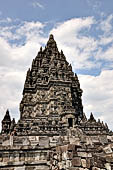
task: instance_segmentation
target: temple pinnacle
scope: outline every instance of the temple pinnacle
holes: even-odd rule
[[[49,39],[53,39],[54,41],[54,37],[53,34],[50,34]]]

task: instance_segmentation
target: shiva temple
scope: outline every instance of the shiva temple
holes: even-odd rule
[[[113,170],[113,132],[109,129],[107,124],[95,119],[94,115],[91,113],[88,119],[83,111],[82,98],[82,90],[76,73],[72,72],[72,66],[67,61],[63,51],[60,52],[57,47],[56,41],[54,39],[53,35],[50,35],[48,42],[44,49],[40,48],[40,50],[35,58],[32,62],[31,68],[28,69],[24,86],[22,99],[20,103],[20,118],[16,124],[14,117],[12,120],[8,109],[2,121],[2,129],[0,135],[0,170]]]

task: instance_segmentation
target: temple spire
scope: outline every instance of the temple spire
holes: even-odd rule
[[[11,121],[11,117],[10,116],[8,108],[4,117],[3,121]]]
[[[2,121],[2,133],[9,133],[11,124],[11,118],[9,112],[9,110],[7,110],[3,120]]]
[[[47,43],[47,47],[50,51],[51,50],[55,52],[58,51],[57,45],[55,39],[54,41],[54,36],[51,34],[50,33],[49,39]]]
[[[56,43],[54,39],[54,36],[51,34],[50,34],[48,42],[47,41],[47,46],[50,44]]]
[[[54,112],[55,113],[60,114],[61,111],[58,109],[62,108],[62,113],[63,115],[66,111],[66,114],[68,114],[68,110],[72,109],[72,113],[76,116],[77,120],[80,116],[80,120],[81,120],[83,113],[82,98],[81,100],[82,92],[77,77],[78,76],[74,77],[74,74],[72,70],[72,66],[67,62],[64,54],[62,50],[59,53],[56,42],[54,39],[54,36],[51,34],[47,43],[46,48],[43,49],[41,48],[38,54],[34,60],[33,60],[31,69],[28,70],[24,87],[23,94],[23,98],[20,104],[21,119],[29,117],[38,117],[39,114],[48,114],[48,115]],[[62,94],[61,99],[56,95],[60,89]],[[34,108],[33,102],[34,103],[35,102],[36,103],[36,107]],[[70,97],[70,99],[67,98],[68,94]],[[70,87],[70,86],[70,81],[72,85],[72,87]],[[53,100],[53,103],[48,101]],[[46,93],[48,93],[48,96],[46,96]],[[67,88],[65,88],[65,83]],[[54,86],[53,84],[55,84],[55,88]],[[59,86],[63,86],[59,88]],[[58,105],[60,105],[60,106],[59,108]],[[70,102],[67,101],[70,100]],[[71,94],[74,93],[73,95]]]
[[[54,37],[53,34],[50,34],[49,39],[53,39],[54,41]]]
[[[93,122],[97,122],[96,121],[94,117],[92,111],[90,115],[89,121]]]

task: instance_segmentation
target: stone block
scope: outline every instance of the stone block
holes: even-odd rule
[[[111,170],[111,166],[110,163],[107,163],[105,164],[106,170]]]
[[[15,169],[13,170],[25,170],[25,166],[21,167],[15,167]]]
[[[92,154],[91,153],[83,152],[78,152],[78,156],[86,158],[88,157],[92,157]]]
[[[91,161],[88,157],[86,160],[86,167],[89,168],[90,168],[91,164]]]
[[[68,152],[67,154],[67,158],[70,159],[74,158],[73,157],[73,152]]]
[[[80,141],[78,140],[75,139],[77,138],[73,138],[73,137],[69,139],[71,145],[72,144],[73,144],[77,146],[80,146]]]
[[[92,170],[102,170],[100,168],[94,167],[93,166]]]
[[[7,140],[2,143],[3,146],[7,146],[10,145],[10,140]]]
[[[49,145],[49,138],[47,137],[40,137],[39,140],[39,146],[46,147],[50,146]]]
[[[112,148],[111,150],[110,146],[108,146],[102,149],[106,152],[104,153],[110,154],[108,153],[112,153]]]
[[[75,149],[75,145],[71,144],[69,144],[68,147],[68,151],[74,151]]]
[[[81,158],[77,157],[78,158],[73,158],[72,161],[72,166],[76,167],[80,167],[81,165]]]
[[[90,169],[84,168],[76,167],[72,167],[68,169],[71,170],[88,170]]]
[[[86,159],[81,159],[82,167],[85,168],[86,168]]]

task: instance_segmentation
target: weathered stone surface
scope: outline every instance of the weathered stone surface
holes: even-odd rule
[[[106,163],[105,166],[107,170],[112,170],[111,167],[110,163]]]
[[[72,161],[72,166],[78,167],[81,166],[81,158],[77,157],[78,158],[73,158]]]
[[[112,150],[110,146],[105,147],[103,150],[106,151],[104,152],[108,154],[113,152],[112,151]]]
[[[86,159],[81,159],[82,167],[86,168],[87,164],[86,163]]]
[[[92,157],[92,154],[91,153],[83,152],[78,152],[78,156],[86,158],[88,157]]]
[[[92,170],[100,170],[100,168],[94,167],[93,166]]]

